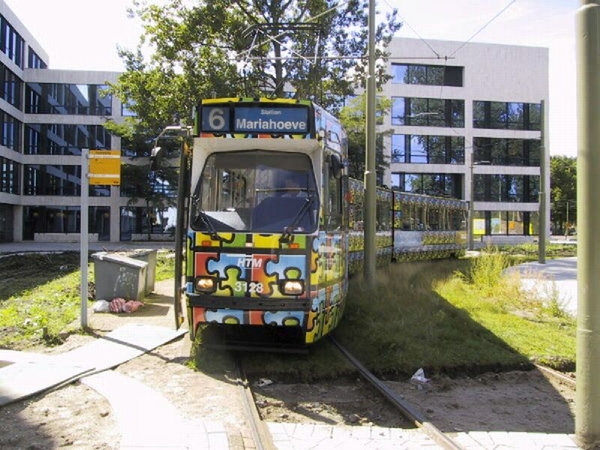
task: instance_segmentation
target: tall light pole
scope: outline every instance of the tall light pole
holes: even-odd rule
[[[539,204],[539,229],[538,257],[538,261],[541,265],[546,263],[546,251],[547,231],[548,227],[547,222],[547,211],[546,192],[548,191],[546,179],[546,166],[545,133],[545,101],[542,99],[540,109],[540,126],[541,130],[540,145],[540,181]]]
[[[366,119],[366,140],[364,184],[365,188],[364,225],[364,273],[366,281],[370,283],[375,282],[376,270],[376,241],[375,237],[376,231],[375,227],[376,223],[376,126],[375,114],[376,102],[375,57],[375,0],[369,0],[368,31],[368,63],[367,86]]]
[[[174,279],[174,300],[175,329],[178,329],[183,320],[183,313],[181,305],[182,283],[182,270],[184,250],[185,225],[185,212],[187,208],[186,199],[187,165],[186,138],[189,136],[190,128],[185,126],[167,126],[156,138],[154,147],[151,153],[151,171],[160,168],[164,150],[158,146],[160,139],[181,139],[181,146],[179,160],[178,186],[175,237],[175,256]]]
[[[474,157],[474,152],[471,152],[470,171],[470,194],[468,220],[468,250],[474,250],[474,190],[475,186],[474,177],[474,166],[479,165],[489,165],[492,163],[489,161],[479,161],[475,164]]]
[[[575,406],[575,432],[578,443],[584,448],[591,448],[600,445],[600,383],[598,382],[600,366],[600,304],[599,300],[600,286],[600,259],[600,241],[597,237],[597,231],[600,226],[600,210],[596,206],[598,194],[600,190],[600,130],[598,126],[600,106],[600,78],[598,74],[600,70],[600,0],[580,0],[581,5],[576,14],[576,46],[578,131],[577,187],[578,235],[578,270],[577,277],[578,285],[576,365],[577,386]]]
[[[471,152],[471,156],[469,176],[470,177],[469,190],[470,197],[469,201],[468,224],[468,250],[474,250],[474,181],[473,177],[474,157],[474,152]]]

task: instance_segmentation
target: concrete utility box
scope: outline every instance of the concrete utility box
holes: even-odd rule
[[[145,293],[148,294],[154,291],[155,285],[156,272],[157,258],[157,250],[152,250],[143,249],[132,251],[125,255],[134,259],[143,261],[147,263],[148,265],[146,273],[145,289]]]
[[[95,275],[96,299],[102,299],[110,301],[118,296],[127,300],[134,300],[143,301],[146,290],[146,280],[148,265],[149,263],[123,255],[111,254],[103,252],[93,254]]]

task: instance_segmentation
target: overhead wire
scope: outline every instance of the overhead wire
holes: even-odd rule
[[[518,0],[511,0],[508,4],[487,22],[475,33],[467,40],[460,45],[453,53],[448,56],[440,56],[438,52],[418,33],[416,29],[409,24],[400,14],[397,14],[399,18],[403,21],[403,24],[407,25],[424,44],[435,54],[437,58],[444,58],[444,68],[447,64],[447,60],[452,58],[466,45],[470,42],[501,15]],[[459,134],[453,127],[449,127],[454,134],[459,137],[464,137],[464,135]],[[442,100],[443,85],[440,85],[439,99]],[[393,8],[387,0],[383,0],[392,10]],[[463,148],[465,151],[473,148],[473,146]]]
[[[506,6],[493,17],[474,34],[466,41],[453,52],[450,56],[452,57],[481,32],[494,21],[502,14],[511,6],[518,0],[511,0]]]

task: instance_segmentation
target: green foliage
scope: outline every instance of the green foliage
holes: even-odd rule
[[[526,261],[539,260],[539,246],[535,243],[526,243],[524,244],[504,246],[499,247],[499,251],[513,258],[513,264],[520,263]],[[572,244],[557,244],[547,243],[545,249],[545,255],[549,258],[556,258],[573,257],[577,256],[577,246]]]
[[[495,251],[490,252],[482,252],[479,257],[473,258],[470,273],[470,281],[481,291],[487,295],[491,294],[496,290],[500,288],[503,283],[503,271],[512,265],[508,255]]]
[[[161,281],[173,278],[174,277],[175,263],[175,259],[174,252],[169,250],[169,251],[164,250],[157,252],[156,281]]]
[[[453,261],[407,262],[391,266],[386,271],[382,271],[376,286],[370,286],[359,279],[352,282],[344,319],[336,334],[345,345],[373,370],[389,375],[400,374],[408,377],[421,366],[431,371],[452,373],[465,370],[484,371],[501,363],[507,367],[518,367],[528,362],[524,357],[512,351],[508,345],[471,318],[467,312],[454,306],[434,289],[435,283],[443,283],[454,271],[464,278],[469,269],[469,261]],[[457,284],[457,289],[464,292],[463,284]]]
[[[130,13],[140,18],[144,31],[136,50],[119,49],[127,70],[109,90],[124,101],[138,116],[126,126],[138,128],[134,132],[155,136],[165,124],[191,123],[191,111],[201,98],[251,96],[283,96],[291,86],[297,98],[313,98],[324,106],[334,109],[348,96],[352,94],[364,71],[362,58],[366,51],[367,16],[365,5],[355,0],[334,8],[325,0],[272,1],[218,0],[196,2],[192,5],[181,0],[171,0],[159,6],[136,1]],[[388,54],[385,49],[400,26],[395,9],[380,24],[377,30],[377,59],[385,58]],[[381,64],[378,80],[383,84],[389,76]],[[355,72],[355,78],[348,77]]]
[[[81,278],[79,253],[72,252],[53,254],[33,254],[9,256],[0,258],[0,271],[4,276],[0,283],[0,348],[25,349],[39,344],[52,345],[61,343],[63,337],[70,333],[78,331],[81,306]],[[156,281],[173,278],[174,268],[173,251],[158,251],[157,256]],[[93,280],[93,265],[89,266],[88,280]]]
[[[348,134],[349,170],[349,176],[360,180],[364,176],[365,164],[366,130],[366,93],[349,101],[347,105],[340,110],[339,119]],[[384,136],[391,134],[393,130],[385,130],[387,131],[378,132],[376,138],[376,167],[378,184],[382,184],[384,170],[389,167],[389,159],[384,154]],[[391,100],[383,97],[378,97],[376,107],[376,116],[381,120],[391,109]]]
[[[41,343],[52,344],[61,342],[60,335],[66,331],[73,331],[71,325],[78,316],[80,309],[79,271],[54,279],[31,290],[24,291],[5,299],[0,302],[0,341],[0,347],[6,347],[18,349]]]
[[[577,163],[576,158],[564,156],[552,156],[550,162],[551,194],[551,221],[556,234],[565,234],[565,227],[577,223]]]

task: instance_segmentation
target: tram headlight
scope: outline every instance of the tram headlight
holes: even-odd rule
[[[304,291],[304,285],[303,281],[299,280],[287,280],[282,282],[281,288],[282,292],[286,295],[301,295]]]
[[[195,279],[194,286],[196,291],[199,292],[213,292],[215,289],[215,282],[213,278],[209,277],[199,277]]]

